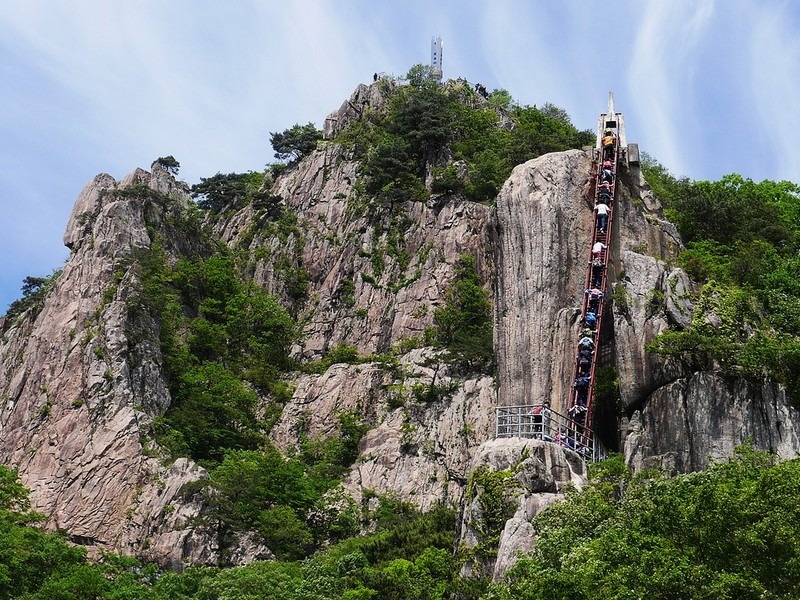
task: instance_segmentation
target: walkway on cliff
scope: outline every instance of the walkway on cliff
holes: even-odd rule
[[[606,295],[608,287],[608,265],[610,259],[618,169],[621,160],[626,157],[625,135],[622,114],[614,112],[613,97],[610,93],[608,111],[599,116],[596,146],[594,150],[592,191],[593,207],[592,231],[588,246],[582,305],[571,372],[572,376],[566,414],[553,411],[547,401],[526,405],[497,407],[495,437],[524,437],[540,439],[574,449],[586,459],[595,460],[603,458],[606,453],[592,428],[595,398],[597,391],[598,364],[609,361],[611,350],[611,339],[600,339],[606,310]]]

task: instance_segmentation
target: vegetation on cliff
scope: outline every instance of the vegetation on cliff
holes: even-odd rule
[[[594,466],[589,487],[567,493],[567,501],[556,504],[536,517],[533,523],[539,539],[532,556],[518,562],[489,597],[495,599],[546,599],[699,598],[729,599],[797,598],[800,591],[797,569],[800,562],[800,506],[796,501],[800,488],[800,460],[777,462],[774,456],[742,446],[732,460],[716,463],[706,471],[666,478],[650,470],[631,477],[620,456]]]
[[[475,264],[475,258],[469,255],[462,255],[456,268],[454,279],[445,293],[446,305],[434,311],[434,325],[428,330],[428,336],[433,344],[447,349],[449,360],[458,363],[468,371],[493,372],[494,366],[493,338],[491,304],[489,295],[482,286]]]
[[[778,462],[773,455],[742,447],[733,459],[715,464],[707,471],[669,478],[647,471],[632,477],[618,456],[592,467],[591,482],[582,491],[568,490],[566,501],[555,504],[537,516],[533,523],[539,539],[532,555],[519,561],[491,590],[487,581],[460,578],[457,573],[466,556],[452,551],[454,512],[440,505],[423,515],[404,504],[382,498],[370,515],[375,532],[341,541],[303,562],[269,561],[233,569],[194,567],[180,574],[162,572],[110,554],[97,564],[87,564],[84,549],[71,547],[58,535],[46,534],[33,526],[38,519],[27,503],[27,493],[10,470],[0,467],[0,597],[95,599],[252,599],[268,597],[282,600],[382,598],[416,600],[451,598],[524,599],[719,598],[743,600],[796,598],[800,592],[797,570],[800,563],[800,459]]]
[[[278,375],[291,364],[288,354],[289,345],[297,338],[297,325],[274,298],[255,285],[244,283],[237,273],[231,257],[221,250],[216,255],[183,258],[170,267],[159,244],[154,244],[140,259],[141,293],[131,307],[134,323],[139,313],[157,316],[165,371],[172,397],[172,405],[164,416],[156,420],[154,427],[157,439],[174,456],[189,456],[199,461],[214,464],[220,462],[228,450],[257,448],[265,441],[265,432],[256,413],[259,389],[279,395],[283,390]]]
[[[22,287],[22,297],[12,302],[7,311],[5,316],[9,319],[14,319],[26,311],[31,310],[30,318],[34,318],[41,311],[48,293],[62,271],[58,270],[46,277],[37,277],[29,276],[24,279]]]
[[[701,284],[692,323],[688,329],[664,332],[647,348],[663,354],[680,358],[693,368],[708,368],[713,363],[733,374],[758,377],[768,375],[796,392],[800,391],[800,317],[796,307],[800,289],[800,186],[789,182],[753,181],[732,173],[715,182],[677,179],[661,165],[651,159],[643,164],[645,175],[665,207],[666,214],[676,225],[687,243],[687,249],[678,258],[678,265],[684,268],[693,280]]]
[[[355,156],[362,161],[363,188],[371,211],[391,208],[399,201],[426,198],[430,192],[460,192],[473,201],[492,201],[514,166],[546,153],[591,145],[595,140],[591,132],[577,130],[563,110],[549,104],[539,108],[514,104],[505,90],[496,90],[485,100],[463,80],[450,81],[444,87],[427,75],[425,66],[417,65],[407,75],[408,86],[385,86],[384,91],[390,98],[385,109],[367,112],[335,140],[353,149]]]

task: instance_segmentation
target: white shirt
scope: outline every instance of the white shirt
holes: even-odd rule
[[[599,253],[603,251],[607,246],[601,242],[600,243],[599,241],[594,244],[593,249],[593,253]]]
[[[609,213],[610,209],[605,203],[598,203],[594,208],[595,211],[597,211],[598,215],[606,215]]]

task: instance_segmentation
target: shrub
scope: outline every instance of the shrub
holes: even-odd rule
[[[494,367],[493,338],[491,304],[488,292],[483,288],[476,269],[474,256],[462,255],[456,268],[454,279],[445,293],[446,305],[434,311],[434,334],[436,344],[448,350],[453,358],[469,369],[492,372]]]
[[[296,124],[290,128],[280,132],[270,132],[270,141],[272,146],[275,151],[275,158],[282,160],[290,159],[293,162],[297,161],[311,152],[316,149],[317,142],[322,139],[322,132],[309,122],[305,125]]]
[[[35,277],[29,276],[24,278],[22,288],[23,298],[13,301],[10,305],[6,313],[6,318],[11,319],[15,318],[27,310],[31,311],[30,318],[35,318],[42,309],[44,305],[47,295],[61,274],[62,270],[56,270],[51,275],[44,277]]]

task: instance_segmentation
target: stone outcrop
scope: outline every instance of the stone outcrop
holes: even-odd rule
[[[549,154],[516,167],[498,195],[494,225],[494,245],[497,282],[495,296],[495,342],[498,370],[498,404],[505,406],[538,403],[548,399],[556,412],[564,410],[571,378],[571,356],[574,352],[573,332],[579,318],[591,226],[592,210],[588,197],[591,160],[584,152],[576,150],[563,153]]]
[[[709,372],[697,372],[658,388],[649,396],[641,409],[634,412],[625,443],[625,461],[637,470],[655,467],[671,473],[687,472],[703,469],[713,460],[720,460],[732,456],[737,445],[751,443],[758,448],[772,451],[784,458],[794,458],[800,446],[800,415],[795,407],[790,405],[784,388],[770,382],[754,383]]]
[[[475,456],[471,470],[472,476],[463,507],[460,525],[460,544],[474,552],[475,559],[463,566],[462,576],[492,576],[496,581],[515,562],[520,554],[532,550],[536,537],[530,521],[538,513],[562,498],[566,486],[580,487],[586,483],[586,465],[577,453],[551,443],[530,439],[511,438],[491,440],[481,446]],[[498,526],[497,516],[487,514],[487,510],[497,511],[504,503],[513,514],[499,532],[494,530]],[[491,474],[503,473],[500,486],[495,478],[490,485]],[[494,536],[499,538],[495,557]]]
[[[323,131],[324,139],[331,139],[344,130],[352,123],[362,118],[367,110],[378,110],[386,104],[388,98],[386,91],[398,84],[391,78],[383,78],[372,85],[359,84],[349,98],[341,105],[339,109],[331,113],[325,120]]]
[[[183,484],[207,477],[203,470],[183,459],[167,467],[149,456],[144,444],[146,426],[171,403],[161,372],[157,323],[140,322],[135,325],[151,334],[133,348],[127,337],[131,324],[128,304],[136,275],[130,268],[136,252],[150,246],[149,226],[157,230],[174,216],[184,214],[189,201],[186,188],[155,163],[152,174],[138,169],[119,183],[107,175],[99,175],[80,192],[63,238],[72,253],[38,316],[24,315],[4,331],[0,348],[2,359],[0,375],[0,455],[2,462],[19,470],[22,481],[30,488],[33,507],[48,516],[48,527],[63,530],[74,541],[95,550],[110,550],[138,554],[175,566],[188,562],[217,562],[214,537],[189,525],[202,508],[180,497]],[[149,199],[151,191],[160,193],[161,203]]]
[[[416,350],[402,357],[399,364],[400,376],[394,376],[380,364],[334,365],[323,376],[303,377],[272,433],[273,439],[279,447],[288,448],[297,444],[301,433],[314,440],[336,434],[336,416],[345,412],[363,415],[370,428],[359,445],[360,456],[344,481],[345,488],[359,501],[366,490],[373,494],[389,494],[425,509],[437,502],[460,503],[474,452],[479,445],[490,438],[494,427],[492,410],[495,396],[492,377],[465,379],[454,376],[446,365],[433,366],[438,356],[427,350]],[[431,385],[436,386],[436,398],[427,397]]]

